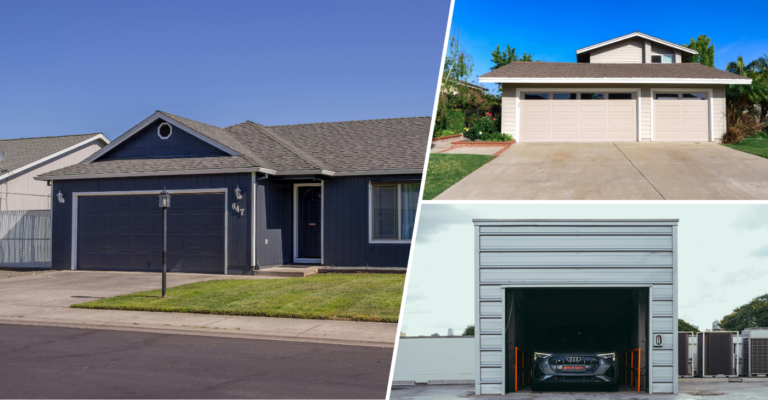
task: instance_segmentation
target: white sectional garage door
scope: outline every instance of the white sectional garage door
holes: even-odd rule
[[[709,141],[709,104],[706,93],[675,93],[653,92],[653,119],[654,141]]]
[[[578,92],[572,93],[554,92],[521,92],[520,97],[520,142],[594,142],[637,141],[637,105],[636,92],[608,93],[588,93]]]

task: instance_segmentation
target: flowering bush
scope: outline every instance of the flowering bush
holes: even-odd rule
[[[495,134],[499,134],[496,118],[492,113],[485,113],[485,115],[473,116],[468,120],[468,125],[465,129],[465,137],[474,141],[486,141]]]

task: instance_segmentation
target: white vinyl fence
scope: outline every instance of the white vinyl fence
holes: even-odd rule
[[[0,211],[0,267],[29,268],[51,268],[51,212],[47,210],[33,210],[31,211]]]

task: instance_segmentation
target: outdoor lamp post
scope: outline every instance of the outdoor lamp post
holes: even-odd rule
[[[162,191],[159,196],[159,205],[163,210],[163,241],[162,264],[162,297],[165,298],[166,296],[166,292],[167,248],[167,210],[170,205],[171,197],[164,187]]]

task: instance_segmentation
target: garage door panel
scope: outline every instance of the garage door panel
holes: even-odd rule
[[[520,140],[524,142],[573,142],[626,141],[636,141],[637,120],[636,109],[636,100],[575,100],[520,100]]]
[[[552,138],[561,140],[568,139],[574,139],[574,140],[578,139],[578,131],[561,131],[557,130],[559,131],[554,131],[552,134]]]
[[[708,141],[709,137],[709,106],[708,101],[694,100],[658,100],[653,102],[653,120],[654,140],[665,141]]]
[[[82,196],[78,204],[78,269],[141,271],[160,271],[162,267],[162,210],[158,207],[156,195],[125,196]],[[224,269],[224,216],[224,194],[177,194],[172,196],[172,206],[168,211],[168,243],[169,265],[174,254],[172,271],[221,273]]]

